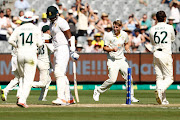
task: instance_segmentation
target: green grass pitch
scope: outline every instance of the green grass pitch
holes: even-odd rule
[[[170,103],[171,104],[166,106],[160,105],[156,105],[155,95],[153,90],[135,90],[135,97],[141,101],[138,103],[133,103],[136,107],[124,105],[117,107],[119,105],[125,103],[126,95],[126,90],[110,90],[100,95],[100,101],[98,102],[93,101],[92,94],[93,96],[93,90],[79,90],[79,94],[80,102],[78,105],[84,105],[83,107],[74,105],[71,105],[75,107],[67,106],[55,106],[51,104],[52,100],[56,99],[56,91],[49,91],[46,102],[38,101],[38,96],[39,98],[40,91],[32,91],[28,99],[27,104],[30,106],[27,109],[21,108],[15,106],[16,100],[16,96],[15,98],[16,91],[11,91],[8,96],[8,101],[6,102],[0,101],[0,120],[176,120],[180,119],[180,91],[176,90],[167,90],[167,98]],[[102,105],[102,107],[91,107],[94,105]],[[38,107],[38,105],[46,105],[49,107],[44,107],[42,106]],[[114,107],[109,107],[111,104],[116,106]],[[33,105],[37,105],[36,107],[32,107]]]

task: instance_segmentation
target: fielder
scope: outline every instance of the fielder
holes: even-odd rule
[[[32,87],[41,87],[41,91],[40,95],[39,100],[44,101],[48,101],[44,98],[46,98],[49,86],[51,82],[51,78],[49,74],[50,64],[50,53],[53,52],[53,46],[50,42],[49,44],[49,39],[51,39],[50,33],[49,26],[46,25],[42,30],[44,34],[43,33],[42,39],[48,43],[44,43],[42,47],[39,48],[38,56],[38,60],[37,65],[40,71],[40,81],[38,82],[33,82]],[[13,90],[19,83],[19,88],[16,97],[19,98],[20,91],[19,93],[21,86],[20,88],[21,82],[19,81],[22,81],[21,77],[20,77],[18,72],[17,57],[17,52],[16,48],[13,48],[13,50],[11,54],[12,56],[11,62],[12,66],[12,71],[14,72],[15,78],[12,80],[10,82],[5,89],[1,90],[1,97],[2,101],[7,101],[7,96],[10,90]]]
[[[157,21],[158,21],[157,25],[153,26],[150,30],[150,40],[154,48],[153,49],[153,59],[156,76],[156,92],[155,90],[156,98],[158,104],[169,104],[169,102],[167,101],[165,92],[168,87],[173,83],[173,63],[171,47],[171,44],[174,40],[175,42],[175,35],[174,31],[173,26],[166,24],[166,15],[164,11],[158,11],[156,14]]]
[[[114,35],[112,34],[107,34],[104,41],[105,41],[105,45],[103,49],[108,52],[108,59],[107,63],[109,72],[109,79],[105,81],[102,85],[94,90],[93,98],[95,101],[99,101],[99,99],[100,93],[104,93],[107,90],[116,82],[118,75],[119,71],[120,72],[122,76],[126,81],[126,85],[127,87],[128,66],[129,68],[128,62],[127,64],[126,59],[124,55],[124,48],[128,53],[130,52],[129,47],[128,40],[128,36],[126,32],[122,31],[121,32],[122,23],[119,21],[114,21],[113,23],[114,31]],[[131,101],[134,102],[140,102],[134,96],[133,82],[132,81],[131,93]]]
[[[70,28],[67,22],[67,21],[60,17],[59,16],[57,8],[53,6],[51,6],[47,8],[47,16],[50,20],[51,21],[50,26],[50,30],[53,37],[54,52],[55,62],[55,69],[54,74],[56,78],[57,90],[57,99],[52,101],[53,104],[60,105],[67,105],[73,103],[75,103],[75,101],[72,95],[71,94],[69,86],[69,81],[66,75],[66,71],[69,59],[70,54],[68,40],[71,42],[71,46],[70,48],[72,53],[71,56],[73,60],[77,60],[79,57],[79,55],[73,51],[75,51],[75,40],[74,36],[71,36]]]
[[[50,54],[54,51],[54,47],[53,46],[51,42],[50,44],[50,39],[51,39],[49,27],[50,26],[46,25],[42,27],[42,33],[43,31],[42,39],[44,43],[38,50],[38,60],[37,65],[40,72],[40,80],[38,82],[34,81],[32,85],[32,87],[37,88],[41,88],[41,93],[39,99],[39,100],[46,101],[47,101],[46,98],[49,86],[52,80],[51,79],[50,74],[49,76],[50,62]]]
[[[43,45],[42,37],[41,36],[41,32],[37,26],[33,25],[33,20],[37,18],[33,15],[33,12],[28,11],[26,12],[25,12],[24,16],[20,17],[20,21],[21,19],[24,23],[24,24],[16,28],[13,33],[10,37],[8,42],[14,47],[17,48],[17,53],[18,71],[21,78],[22,76],[22,87],[20,93],[19,98],[17,102],[17,105],[21,107],[27,108],[28,106],[26,103],[26,101],[29,95],[33,81],[35,76],[37,60],[37,46],[39,46],[39,47]]]

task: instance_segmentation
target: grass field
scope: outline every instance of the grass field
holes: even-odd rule
[[[47,98],[48,101],[44,102],[38,101],[38,96],[39,98],[40,91],[31,91],[31,94],[28,99],[27,103],[30,107],[26,109],[17,107],[15,104],[16,102],[16,96],[15,98],[16,91],[10,91],[7,102],[0,101],[0,120],[92,120],[90,119],[97,120],[154,120],[180,120],[180,91],[176,90],[167,90],[167,98],[171,105],[157,105],[155,98],[154,91],[152,90],[135,90],[135,96],[141,101],[138,103],[133,103],[133,105],[120,105],[125,103],[126,94],[126,90],[110,90],[106,92],[100,96],[100,101],[96,102],[92,100],[93,91],[79,90],[80,103],[73,105],[67,106],[61,107],[63,106],[55,106],[51,104],[52,100],[56,99],[56,91],[49,91]]]

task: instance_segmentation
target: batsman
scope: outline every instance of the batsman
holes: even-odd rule
[[[69,82],[68,77],[67,79],[66,72],[67,66],[69,61],[70,53],[71,51],[71,57],[74,61],[78,59],[79,57],[80,56],[76,53],[75,52],[75,37],[73,36],[71,36],[70,28],[66,20],[60,17],[59,18],[59,14],[57,8],[53,6],[51,6],[47,8],[47,17],[51,20],[50,27],[51,34],[53,38],[52,40],[54,48],[55,65],[55,69],[54,74],[56,78],[57,90],[57,99],[52,101],[53,104],[60,105],[68,105],[74,103],[75,103],[75,101],[70,91]],[[69,45],[70,43],[71,45],[71,46]]]
[[[125,46],[125,50],[129,53],[130,52],[129,47],[128,41],[128,37],[127,33],[121,30],[122,26],[122,22],[118,21],[115,21],[113,22],[114,34],[108,34],[105,39],[105,45],[103,49],[108,52],[108,59],[107,63],[109,72],[109,79],[108,79],[99,87],[94,90],[93,98],[95,101],[99,101],[99,99],[100,93],[104,93],[107,90],[116,82],[118,75],[119,71],[120,72],[122,76],[126,81],[126,85],[127,87],[127,82],[128,70],[129,66],[124,55],[124,48]],[[134,102],[139,102],[139,100],[134,97],[134,92],[133,85],[131,82],[131,101]]]

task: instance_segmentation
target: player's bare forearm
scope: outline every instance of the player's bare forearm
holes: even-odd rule
[[[70,29],[66,31],[64,31],[64,34],[68,41],[71,37],[71,34]]]
[[[126,53],[130,53],[129,44],[127,43],[125,43],[125,50],[128,52]]]
[[[104,32],[104,29],[100,28],[102,27],[98,25],[95,25],[96,30],[97,29],[104,34],[105,30]]]
[[[104,46],[103,49],[108,52],[114,51],[115,53],[117,50],[116,46],[115,48],[111,48],[108,46]]]

